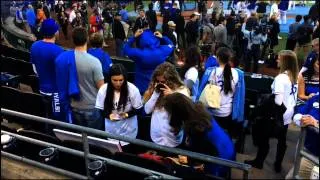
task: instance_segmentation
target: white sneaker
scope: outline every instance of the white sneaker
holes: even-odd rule
[[[258,60],[259,65],[260,64],[264,64],[264,60]]]
[[[283,38],[279,36],[278,35],[278,39],[281,40]]]

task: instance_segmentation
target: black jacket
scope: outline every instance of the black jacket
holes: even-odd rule
[[[148,20],[149,24],[151,30],[155,31],[157,24],[157,16],[155,11],[153,10],[149,10],[146,12],[146,16]]]
[[[119,20],[115,19],[114,20],[114,21],[112,28],[113,27],[112,31],[113,29],[113,34],[115,39],[119,39],[124,40],[126,38],[124,29],[122,24]]]

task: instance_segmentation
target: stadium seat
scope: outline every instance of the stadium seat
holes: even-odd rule
[[[1,66],[1,72],[6,72],[15,75],[31,75],[35,74],[33,70],[32,64],[29,62],[24,61],[9,57],[1,56],[2,61]]]
[[[30,53],[25,51],[20,50],[12,47],[7,46],[1,43],[0,48],[1,46],[1,54],[7,57],[10,57],[20,59],[24,61],[30,62]]]
[[[135,77],[135,72],[129,72],[127,73],[128,77],[128,81],[132,83],[134,83]]]
[[[1,107],[4,108],[16,111],[21,111],[21,109],[19,105],[20,104],[19,102],[21,99],[21,94],[20,90],[10,87],[5,86],[1,86]]]
[[[135,62],[127,58],[124,58],[112,56],[111,58],[113,63],[114,64],[118,64],[118,63],[123,65],[126,68],[127,72],[135,72]]]
[[[29,92],[21,92],[21,97],[20,102],[21,110],[20,112],[42,117],[46,117],[46,110],[45,105],[42,99],[42,95],[40,94],[33,93]],[[34,121],[26,121],[21,120],[20,124],[21,123],[29,128],[43,132],[45,132],[49,133],[49,128],[47,124]]]
[[[22,83],[26,85],[28,85],[33,89],[31,90],[35,93],[40,93],[39,88],[39,78],[35,75],[24,75],[26,76],[21,76],[19,79],[21,84]]]
[[[6,86],[12,87],[15,88],[19,88],[20,78],[22,78],[18,75],[12,75],[8,73],[2,72],[1,73],[1,85]]]
[[[115,153],[114,156],[114,160],[115,160],[133,165],[160,172],[167,174],[173,174],[173,173],[166,165],[147,159],[138,156],[133,154],[125,153]],[[148,176],[146,175],[131,171],[121,168],[109,165],[107,167],[108,174],[108,178],[113,179],[143,179]]]

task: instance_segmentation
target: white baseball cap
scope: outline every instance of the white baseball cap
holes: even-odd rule
[[[173,21],[169,21],[167,24],[169,25],[167,26],[170,26],[175,27],[176,25]]]
[[[195,12],[192,13],[195,15],[200,16],[200,13],[195,11]]]

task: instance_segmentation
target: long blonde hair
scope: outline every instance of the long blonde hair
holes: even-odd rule
[[[298,67],[298,63],[296,53],[290,50],[281,50],[278,54],[280,62],[280,73],[284,73],[286,70],[288,73],[288,77],[289,75],[290,80],[293,84],[297,83],[298,73],[299,72]]]
[[[157,79],[155,79],[159,76],[163,76],[166,81],[166,85],[173,90],[175,90],[183,86],[185,86],[184,85],[175,67],[171,64],[167,62],[166,62],[156,66],[158,67],[154,70],[151,81],[147,90],[144,95],[143,100],[144,98],[144,102],[148,101],[152,94],[154,90],[155,84],[157,83]],[[158,102],[160,99],[159,97]]]

